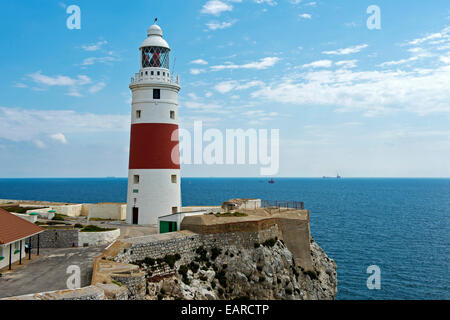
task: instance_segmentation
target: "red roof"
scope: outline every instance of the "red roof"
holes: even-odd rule
[[[16,216],[13,214],[5,210],[0,208],[0,244],[7,244],[40,233],[44,231],[44,229],[26,220]]]

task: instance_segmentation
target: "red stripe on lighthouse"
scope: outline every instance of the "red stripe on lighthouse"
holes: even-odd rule
[[[129,169],[180,169],[179,158],[180,160],[178,134],[174,131],[178,129],[178,125],[157,123],[141,123],[139,124],[132,124],[131,129],[130,150]],[[175,135],[173,142],[172,140],[172,135]]]

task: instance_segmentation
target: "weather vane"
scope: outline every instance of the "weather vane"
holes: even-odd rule
[[[158,19],[159,18],[155,18],[154,21],[154,23],[156,23]]]

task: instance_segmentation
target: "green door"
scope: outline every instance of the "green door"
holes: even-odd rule
[[[164,221],[160,221],[160,234],[165,233],[177,231],[177,224],[176,222]]]
[[[169,223],[171,222],[164,221],[160,221],[160,234],[169,232]]]

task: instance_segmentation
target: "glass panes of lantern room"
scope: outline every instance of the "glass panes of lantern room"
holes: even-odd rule
[[[161,47],[143,47],[142,50],[142,67],[145,68],[151,67],[164,68],[169,69],[169,49]]]

